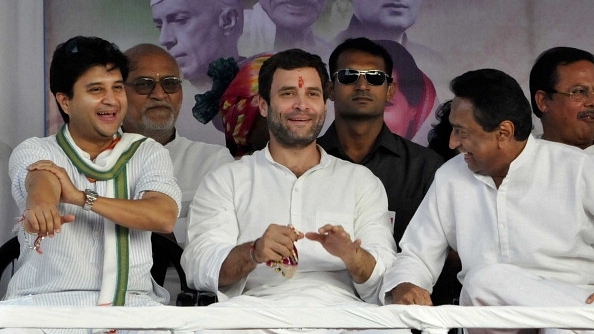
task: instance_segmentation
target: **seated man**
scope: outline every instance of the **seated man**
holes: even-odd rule
[[[264,62],[259,73],[259,111],[267,120],[270,137],[267,147],[230,164],[225,165],[208,174],[202,182],[190,207],[188,244],[182,257],[182,263],[187,275],[189,285],[200,290],[218,291],[220,303],[213,305],[268,306],[291,306],[370,305],[379,303],[377,295],[385,268],[391,266],[396,253],[388,215],[386,194],[382,184],[367,168],[330,156],[316,144],[316,139],[324,123],[327,97],[324,89],[329,79],[325,65],[319,57],[296,48],[276,54]]]
[[[433,184],[406,230],[400,244],[402,250],[393,266],[386,271],[380,297],[388,303],[432,305],[429,293],[439,274],[450,247],[459,253],[463,269],[458,276],[463,285],[460,305],[579,306],[593,302],[594,282],[594,175],[594,161],[585,153],[568,146],[535,138],[530,134],[532,126],[530,105],[517,81],[498,70],[484,69],[465,73],[452,81],[451,86],[454,95],[449,119],[453,129],[449,145],[462,153],[447,162],[437,171]]]
[[[57,134],[43,138],[30,138],[15,148],[9,162],[13,196],[24,214],[18,229],[18,236],[21,247],[16,271],[9,285],[4,304],[44,306],[150,306],[168,302],[169,296],[165,289],[155,284],[150,275],[152,261],[150,231],[170,233],[173,229],[180,205],[180,190],[175,181],[172,164],[166,149],[153,140],[140,135],[118,132],[128,106],[123,84],[128,76],[128,63],[126,57],[115,45],[96,37],[83,37],[77,36],[58,46],[54,53],[50,68],[50,88],[66,123]]]

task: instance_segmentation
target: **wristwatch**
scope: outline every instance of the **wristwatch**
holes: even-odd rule
[[[97,192],[91,189],[85,189],[84,193],[86,197],[85,202],[82,208],[86,211],[90,211],[94,203],[97,199],[99,195],[98,194]]]

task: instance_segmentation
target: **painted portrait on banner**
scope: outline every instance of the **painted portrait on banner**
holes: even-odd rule
[[[440,102],[450,99],[449,80],[465,71],[487,67],[503,70],[516,78],[528,94],[527,84],[528,72],[536,56],[546,48],[559,45],[568,45],[592,51],[585,29],[575,29],[576,22],[588,21],[593,11],[586,0],[576,0],[569,8],[559,0],[521,1],[495,0],[487,3],[479,0],[448,2],[437,0],[129,0],[76,1],[53,0],[44,3],[46,42],[46,66],[51,58],[50,53],[58,43],[76,35],[94,35],[113,41],[124,50],[138,43],[146,42],[160,45],[176,58],[181,67],[184,80],[184,100],[177,125],[179,132],[191,139],[225,145],[225,136],[219,116],[203,125],[194,116],[195,96],[212,90],[213,82],[208,73],[209,64],[215,59],[232,58],[241,67],[265,53],[273,53],[286,48],[298,47],[320,55],[326,63],[333,48],[345,38],[362,36],[381,41],[394,57],[394,76],[398,85],[398,95],[387,105],[385,119],[392,131],[423,145],[427,144],[426,134],[436,120],[433,114]],[[49,92],[46,99],[46,134],[54,134],[63,122]],[[333,105],[329,100],[327,118],[323,132],[333,119]],[[550,8],[557,8],[568,15],[554,16]]]

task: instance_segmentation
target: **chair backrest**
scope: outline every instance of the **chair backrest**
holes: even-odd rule
[[[20,246],[16,236],[9,240],[0,247],[0,299],[4,294],[7,283],[10,278],[14,272],[14,266],[19,256],[20,252]],[[5,273],[6,269],[10,267],[11,269],[11,274]],[[2,281],[1,278],[7,278],[6,281]]]
[[[176,306],[205,306],[218,301],[215,293],[204,291],[197,291],[188,287],[185,273],[182,268],[180,262],[183,249],[177,242],[167,237],[157,233],[152,233],[151,239],[152,243],[153,259],[153,266],[151,269],[151,274],[158,285],[164,286],[166,274],[168,267],[173,266],[179,276],[181,291],[176,298]]]

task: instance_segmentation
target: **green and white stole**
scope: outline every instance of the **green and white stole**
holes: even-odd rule
[[[112,198],[129,199],[129,191],[126,168],[128,162],[133,156],[138,148],[147,138],[141,135],[128,133],[124,134],[116,133],[120,140],[110,152],[102,152],[100,165],[87,158],[74,142],[65,124],[56,135],[57,142],[79,172],[83,174],[88,178],[107,183],[106,193],[100,195]],[[125,302],[125,297],[127,290],[129,267],[129,232],[128,228],[118,225],[104,217],[104,258],[101,288],[99,296],[98,305],[109,306],[123,306]]]

